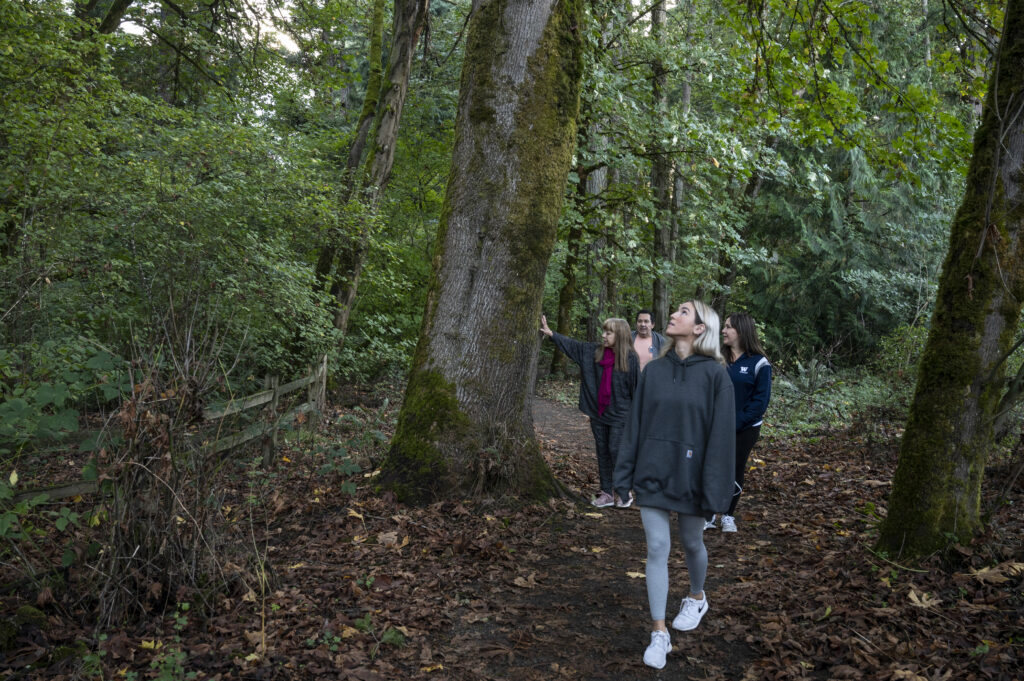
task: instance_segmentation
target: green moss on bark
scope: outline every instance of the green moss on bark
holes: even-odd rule
[[[993,420],[1002,393],[1000,357],[1010,346],[1018,323],[1024,292],[1024,253],[1021,246],[1024,203],[1007,197],[1024,193],[1020,161],[1002,152],[1003,138],[1024,136],[1024,127],[1018,117],[1008,130],[1007,102],[1019,102],[1024,93],[1024,0],[1012,0],[1007,6],[1006,23],[998,61],[1000,71],[991,78],[981,126],[976,133],[965,198],[952,224],[948,255],[944,262],[931,329],[919,372],[915,396],[901,448],[887,519],[882,523],[879,548],[915,557],[941,550],[955,541],[967,542],[979,528],[981,484],[987,455],[993,444]]]
[[[449,469],[446,451],[453,443],[463,439],[471,430],[469,420],[459,406],[454,385],[447,381],[436,371],[414,369],[409,381],[406,396],[389,454],[382,467],[380,480],[383,487],[392,490],[401,501],[408,503],[424,503],[430,501],[444,489]]]
[[[512,320],[513,328],[530,329],[535,336],[536,320],[547,264],[555,242],[564,199],[564,189],[576,144],[583,49],[580,31],[583,4],[578,0],[565,0],[557,3],[537,49],[528,61],[530,95],[517,115],[516,131],[512,142],[520,151],[522,187],[509,211],[507,234],[515,271],[533,274],[523,277],[534,285],[512,287],[507,296],[504,314]]]

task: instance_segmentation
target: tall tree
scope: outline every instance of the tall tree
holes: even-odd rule
[[[362,174],[356,175],[344,197],[345,202],[358,190],[368,187],[371,209],[375,208],[391,175],[399,127],[408,89],[417,43],[426,26],[430,0],[395,0],[391,49],[387,74],[382,85],[372,66],[367,94],[376,110],[364,108],[363,114],[373,113],[373,119],[361,114],[356,136],[347,158],[347,170],[351,172],[358,166],[364,150],[367,130],[372,119],[371,141],[366,153]],[[336,303],[335,326],[344,337],[356,297],[365,259],[370,234],[368,225],[364,225],[354,238],[341,245],[329,243],[322,248],[317,265],[318,279],[323,280],[336,260],[335,272],[330,291]],[[380,44],[376,38],[383,13],[378,1],[375,5],[371,31],[370,59],[380,59]]]
[[[964,199],[952,223],[948,254],[943,266],[935,309],[894,479],[887,518],[882,524],[879,546],[893,553],[920,556],[945,547],[952,538],[965,542],[979,529],[981,483],[1003,391],[1004,361],[1012,344],[1024,297],[1024,48],[1024,0],[1008,0],[1002,34],[991,73],[980,127],[976,132]]]
[[[653,320],[656,328],[662,329],[667,325],[669,310],[669,287],[662,263],[669,262],[670,242],[671,176],[672,160],[660,139],[661,130],[657,123],[664,118],[668,100],[667,93],[667,73],[665,65],[658,55],[651,62],[652,102],[651,106],[652,128],[656,133],[651,145],[652,153],[651,182],[655,212],[653,223],[653,282],[652,286]],[[653,5],[651,12],[651,36],[657,52],[663,46],[662,36],[665,20],[665,4],[662,0]]]
[[[423,501],[454,493],[507,493],[536,498],[550,495],[557,486],[540,453],[533,430],[530,396],[537,368],[538,323],[545,272],[553,246],[575,142],[582,63],[582,0],[474,0],[462,73],[452,165],[433,261],[434,269],[418,343],[397,428],[381,473],[381,483],[407,501]]]

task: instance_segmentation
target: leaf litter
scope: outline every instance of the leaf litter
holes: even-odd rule
[[[1018,485],[989,521],[987,532],[943,562],[936,558],[912,570],[874,554],[871,549],[895,464],[897,439],[864,439],[854,427],[818,438],[761,441],[755,449],[735,533],[705,532],[711,566],[706,587],[711,610],[695,632],[673,632],[673,651],[661,672],[645,668],[640,658],[649,637],[643,532],[637,508],[600,510],[567,498],[517,507],[494,500],[448,500],[420,509],[399,504],[388,494],[374,495],[372,470],[350,496],[339,482],[316,472],[321,463],[310,452],[288,451],[263,515],[241,523],[266,559],[266,579],[175,630],[173,617],[156,615],[140,625],[105,633],[97,663],[103,678],[155,678],[167,668],[169,650],[184,653],[183,669],[200,679],[350,679],[364,681],[410,679],[607,680],[901,679],[933,681],[1024,678],[1024,520],[1012,511],[1024,502]],[[534,419],[545,456],[561,483],[584,499],[597,488],[596,469],[587,420],[574,407],[536,398]],[[91,639],[87,613],[68,612],[49,591],[41,603],[53,626],[24,633],[0,660],[2,678],[89,679],[81,663],[62,662],[27,673],[14,667],[60,646]],[[686,572],[681,550],[674,546],[670,566],[670,609],[686,593]],[[225,507],[244,508],[247,488],[228,484]],[[998,487],[998,470],[986,474],[986,498]],[[16,594],[3,600],[5,613],[20,604]],[[320,435],[331,438],[332,419],[325,419]]]

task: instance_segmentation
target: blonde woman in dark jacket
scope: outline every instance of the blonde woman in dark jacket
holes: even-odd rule
[[[728,509],[734,489],[735,407],[733,387],[719,348],[719,318],[713,309],[699,301],[684,302],[672,315],[665,333],[670,341],[663,356],[649,363],[642,374],[626,425],[615,468],[614,487],[622,499],[632,489],[640,509],[647,542],[646,582],[653,628],[650,644],[644,654],[644,663],[660,670],[672,648],[665,618],[668,592],[668,559],[671,543],[671,511],[675,511],[690,580],[689,592],[671,626],[683,632],[696,628],[709,607],[704,589],[708,560],[703,538],[705,520]]]

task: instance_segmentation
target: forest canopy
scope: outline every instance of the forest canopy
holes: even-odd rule
[[[467,3],[437,3],[429,9],[428,30],[417,51],[387,192],[371,203],[345,163],[370,75],[371,2],[128,4],[114,29],[99,30],[122,3],[4,2],[2,40],[2,305],[6,371],[33,383],[61,356],[76,355],[79,369],[100,349],[127,360],[166,335],[170,319],[185,320],[218,333],[218,352],[240,359],[231,380],[300,368],[326,350],[342,375],[367,378],[401,371],[413,347],[448,168]],[[862,361],[888,333],[927,320],[949,220],[957,202],[984,81],[985,43],[1000,21],[997,8],[980,6],[966,26],[940,3],[922,14],[920,2],[848,3],[682,3],[670,5],[658,32],[642,7],[596,2],[587,5],[585,68],[577,150],[544,306],[553,309],[572,271],[571,332],[593,337],[595,320],[648,304],[653,279],[665,280],[672,297],[699,295],[770,321],[764,332],[777,355],[807,359],[825,351],[841,362]],[[367,239],[365,270],[344,345],[333,323],[328,288],[314,277],[320,247],[362,235]],[[655,225],[668,231],[669,252],[656,252]],[[651,179],[654,161],[663,161],[663,177]],[[326,278],[345,276],[336,266]]]

